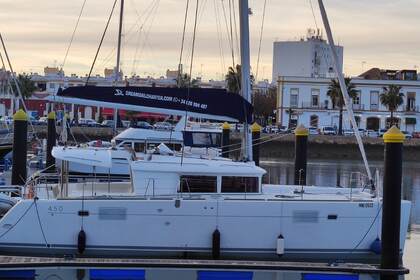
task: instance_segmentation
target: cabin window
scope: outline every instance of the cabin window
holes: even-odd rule
[[[217,177],[215,176],[193,176],[185,175],[180,177],[180,192],[187,193],[213,193],[217,192]]]
[[[135,152],[141,152],[141,153],[145,152],[145,144],[143,143],[134,143],[134,148]]]
[[[163,143],[173,151],[180,151],[182,146],[181,144],[177,143]]]
[[[223,176],[222,179],[221,193],[254,193],[258,192],[258,178],[256,177],[241,177],[227,176]]]

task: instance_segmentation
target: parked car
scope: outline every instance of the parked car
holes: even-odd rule
[[[13,117],[11,116],[4,116],[0,118],[0,121],[6,123],[7,125],[11,125],[13,122]]]
[[[81,118],[78,120],[79,126],[96,127],[100,126],[100,124],[98,124],[95,120],[91,119],[83,118]]]
[[[101,124],[101,126],[106,127],[114,127],[114,121],[112,120],[104,120]]]
[[[420,132],[413,132],[412,135],[413,138],[420,138]]]
[[[343,135],[346,136],[354,136],[354,131],[351,129],[344,129],[343,131]]]
[[[308,132],[309,130],[309,135],[319,135],[319,131],[317,127],[309,127]]]
[[[407,131],[400,131],[404,134],[406,140],[407,139],[412,139],[413,137],[411,133]]]
[[[121,122],[124,128],[126,128],[130,127],[130,123],[132,123],[128,120],[122,120]]]
[[[149,122],[143,121],[138,121],[135,126],[138,128],[149,129],[153,129],[153,126],[148,123]]]
[[[371,137],[379,137],[379,132],[375,130],[367,130],[366,132],[366,136]]]
[[[361,128],[358,129],[360,136],[364,137],[365,135],[366,137],[366,130]]]
[[[322,126],[321,133],[321,134],[326,135],[336,135],[337,133],[335,128],[331,126],[324,126],[323,128]]]
[[[172,124],[171,124],[168,122],[158,122],[154,124],[154,128],[160,130],[172,130]]]
[[[379,135],[379,137],[383,137],[384,133],[388,132],[387,131],[387,129],[380,129],[378,133]]]

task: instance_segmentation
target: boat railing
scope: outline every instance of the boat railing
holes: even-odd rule
[[[40,197],[48,199],[51,198],[55,198],[59,196],[65,197],[68,192],[64,190],[68,187],[68,183],[81,183],[84,192],[86,189],[87,191],[91,190],[91,194],[88,195],[96,196],[95,187],[95,183],[107,183],[107,189],[105,192],[101,191],[100,195],[104,195],[104,193],[112,193],[112,182],[129,182],[129,177],[105,175],[66,175],[64,179],[61,173],[53,172],[37,172],[30,177],[22,188],[21,195],[26,198]],[[86,184],[91,184],[91,188]],[[154,193],[154,186],[153,191]]]

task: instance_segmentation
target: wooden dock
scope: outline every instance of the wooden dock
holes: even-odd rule
[[[399,269],[381,269],[375,265],[356,263],[319,263],[297,262],[263,261],[227,260],[207,260],[185,259],[144,259],[104,258],[62,258],[40,257],[4,256],[0,256],[0,269],[18,269],[41,268],[56,267],[79,268],[83,267],[108,268],[166,268],[189,269],[212,269],[235,270],[251,270],[274,271],[324,272],[337,273],[372,274],[395,274],[399,275],[408,274],[409,270],[403,267]]]

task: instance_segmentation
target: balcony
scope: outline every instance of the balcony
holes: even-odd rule
[[[307,109],[328,109],[326,105],[325,107],[325,104],[314,104],[311,102],[301,102],[301,106],[298,108]]]

